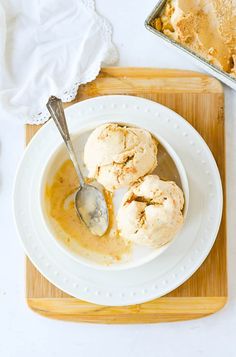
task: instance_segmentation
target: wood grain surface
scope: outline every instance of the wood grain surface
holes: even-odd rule
[[[226,214],[224,201],[224,211],[221,226],[215,243],[209,255],[203,264],[191,278],[174,291],[163,297],[147,303],[124,307],[108,307],[91,304],[71,297],[54,286],[45,279],[27,259],[26,270],[26,296],[29,306],[35,311],[48,317],[69,320],[102,323],[140,323],[185,320],[201,317],[211,314],[222,308],[227,300],[226,236]],[[209,146],[216,160],[222,179],[224,191],[225,191],[225,160],[224,137],[224,99],[222,86],[217,80],[207,75],[189,71],[170,70],[143,68],[129,68],[113,67],[115,68],[103,68],[96,80],[80,87],[75,100],[65,106],[71,105],[76,102],[100,95],[117,94],[135,95],[156,101],[170,108],[180,114],[192,124],[203,137]],[[39,130],[40,126],[26,125],[26,143],[28,143],[34,134]]]

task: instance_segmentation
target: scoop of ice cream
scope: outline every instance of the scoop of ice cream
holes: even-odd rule
[[[137,244],[149,246],[156,248],[161,246],[171,241],[183,223],[183,216],[182,211],[184,203],[184,198],[182,190],[172,181],[164,181],[155,175],[147,175],[132,186],[123,198],[122,204],[118,212],[117,218],[118,228],[122,237],[128,241],[131,241]]]
[[[116,124],[106,124],[97,128],[92,132],[87,141],[84,150],[84,161],[89,173],[89,177],[97,179],[105,188],[112,191],[113,190],[131,184],[143,176],[153,171],[157,165],[157,144],[148,131],[138,128],[127,127]]]
[[[160,18],[156,19],[153,24],[155,28],[162,32],[169,37],[187,47],[210,62],[210,63],[235,76],[233,64],[233,57],[236,53],[235,47],[236,43],[236,28],[235,24],[236,18],[236,0],[168,0],[165,8]]]

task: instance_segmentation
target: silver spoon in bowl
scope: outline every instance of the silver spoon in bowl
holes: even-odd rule
[[[79,216],[89,229],[94,235],[102,236],[106,231],[108,227],[109,222],[108,211],[107,205],[103,193],[99,189],[91,185],[85,183],[83,175],[77,160],[75,152],[71,141],[70,136],[68,129],[64,111],[61,100],[55,96],[51,96],[48,101],[47,108],[59,131],[64,141],[68,151],[71,160],[78,176],[80,185],[76,193],[75,198],[75,207],[77,212]]]

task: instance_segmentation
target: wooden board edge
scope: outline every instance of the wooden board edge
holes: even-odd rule
[[[25,127],[25,145],[27,146],[31,140],[38,131],[42,126],[41,124],[37,124],[31,125],[33,124],[26,124]]]
[[[227,296],[222,296],[218,297],[165,297],[143,304],[125,307],[112,307],[95,305],[72,298],[55,298],[51,299],[43,298],[27,298],[27,303],[31,310],[45,317],[62,320],[79,322],[83,322],[105,324],[129,324],[152,323],[169,322],[182,321],[196,319],[208,316],[222,309],[225,305],[227,301]],[[81,312],[82,307],[84,312]]]
[[[197,79],[197,78],[202,80],[202,85],[203,89],[196,92],[213,93],[224,93],[224,89],[222,84],[219,80],[214,77],[209,75],[209,74],[196,71],[187,70],[179,69],[172,69],[152,67],[120,67],[118,66],[114,67],[102,67],[98,77],[119,77],[123,76],[123,79],[134,77],[142,77],[146,75],[161,79],[162,78],[168,79],[181,77],[182,78],[193,78]],[[194,90],[192,87],[191,90],[187,87],[188,91]],[[181,92],[184,91],[182,87]],[[169,89],[166,91],[169,92]]]
[[[206,73],[202,72],[183,69],[171,69],[167,68],[151,67],[138,67],[114,66],[110,66],[108,67],[102,67],[100,73],[106,73],[110,75],[119,73],[119,76],[121,72],[136,77],[138,71],[138,75],[144,76],[147,72],[148,73],[152,72],[154,76],[155,74],[159,77],[179,77],[179,73],[185,76],[186,77],[195,77],[210,78],[214,80],[217,82],[222,83],[214,77]]]
[[[54,298],[50,299],[46,298],[27,298],[28,305],[35,312],[49,318],[60,319],[70,321],[111,324],[148,323],[188,320],[200,318],[214,313],[221,309],[226,304],[227,297],[191,297],[188,298],[182,297],[177,298],[165,297],[157,300],[163,304],[159,305],[154,302],[122,308],[123,307],[115,308],[103,307],[79,301],[73,298]],[[197,77],[201,77],[203,81],[206,81],[207,93],[213,93],[217,96],[223,95],[222,87],[219,81],[208,75],[196,72],[179,70],[179,75],[183,75],[187,78],[192,76]],[[109,67],[102,70],[100,74],[102,76],[114,75],[114,77],[121,75],[125,76],[126,72],[130,71],[130,68]],[[165,76],[168,74],[169,79],[176,77],[174,73],[177,70],[165,70],[154,68],[133,68],[133,73],[130,77],[135,76],[135,70],[148,71],[145,73],[152,73],[158,77],[158,73],[166,71]],[[28,142],[32,135],[39,129],[40,125],[28,125],[26,131],[26,138]],[[213,301],[210,307],[208,306],[210,298]],[[202,305],[207,304],[207,307],[202,310]],[[163,313],[163,308],[168,309]],[[193,308],[192,304],[198,304]],[[187,306],[182,306],[183,302]],[[80,311],[85,308],[84,312]],[[204,93],[206,90],[204,87]],[[225,291],[223,294],[226,295]],[[169,300],[174,299],[174,301]]]

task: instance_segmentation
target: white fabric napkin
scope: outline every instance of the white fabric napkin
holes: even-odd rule
[[[93,80],[97,75],[102,64],[113,64],[117,59],[117,52],[111,40],[111,28],[108,22],[95,11],[94,0],[1,0],[0,5],[0,118],[17,118],[26,123],[42,124],[49,118],[45,105],[50,95],[55,95],[59,97],[65,102],[69,102],[75,97],[79,85]]]

